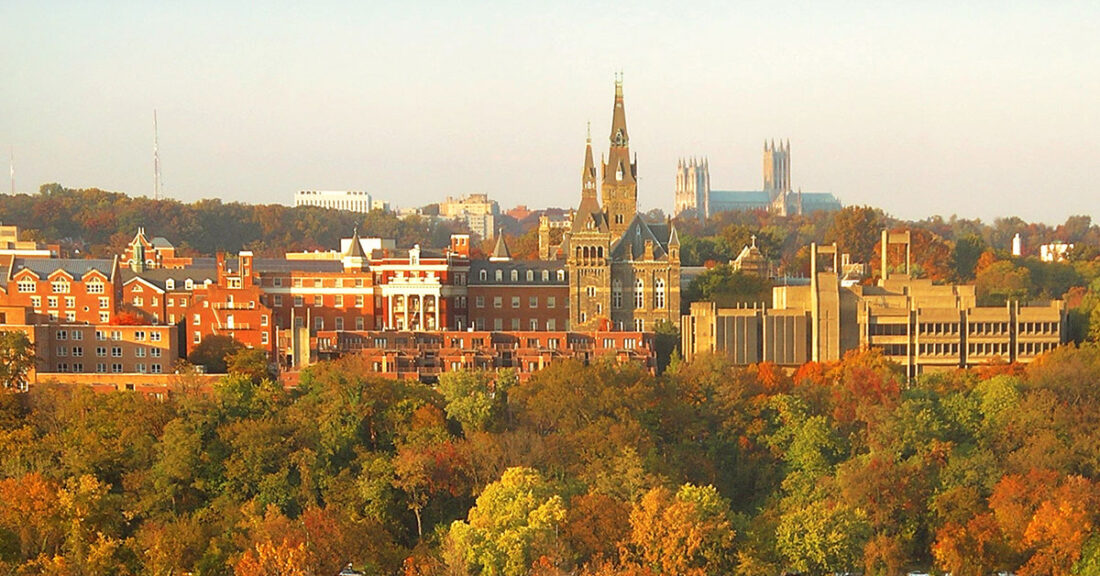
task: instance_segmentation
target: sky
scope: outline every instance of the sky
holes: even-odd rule
[[[899,218],[921,219],[934,215],[984,219],[1010,216],[1056,224],[1075,214],[1100,215],[1100,2],[987,1],[675,2],[535,1],[493,2],[246,2],[0,1],[0,143],[14,159],[16,192],[35,192],[42,183],[153,195],[153,112],[157,113],[163,193],[173,198],[291,204],[296,189],[361,189],[398,207],[418,206],[469,193],[487,193],[505,209],[517,205],[570,207],[578,203],[587,122],[597,157],[607,152],[615,73],[622,71],[631,147],[638,157],[640,210],[672,208],[678,158],[708,157],[712,189],[759,190],[764,140],[790,140],[793,187],[809,192],[832,192],[845,204],[876,206]]]

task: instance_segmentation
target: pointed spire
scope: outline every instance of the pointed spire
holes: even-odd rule
[[[615,84],[615,93],[613,113],[613,119],[611,128],[610,139],[612,148],[620,147],[625,148],[629,146],[629,139],[625,116],[625,110],[623,100],[622,75],[621,72],[616,75]]]
[[[502,230],[498,230],[497,238],[497,242],[489,261],[510,261],[512,258]]]
[[[675,225],[670,222],[670,230],[671,228],[668,244],[669,247],[679,247],[680,243]]]
[[[586,144],[584,165],[582,171],[582,203],[585,198],[591,197],[594,201],[597,197],[597,172],[594,163],[591,143],[590,128],[589,122],[589,131]]]
[[[362,248],[361,240],[356,226],[353,231],[353,235],[347,251],[344,255],[345,258],[356,258],[365,259],[366,257]]]

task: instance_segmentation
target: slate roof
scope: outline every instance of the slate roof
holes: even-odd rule
[[[97,270],[109,279],[114,266],[114,260],[104,259],[70,259],[32,258],[24,259],[20,258],[13,261],[11,274],[15,274],[24,269],[30,270],[43,279],[58,270],[63,270],[79,281],[85,274],[93,270]]]
[[[567,279],[558,280],[557,272],[565,269],[564,261],[521,260],[501,261],[473,260],[471,264],[467,282],[468,286],[489,285],[501,285],[518,284],[527,285],[526,272],[529,270],[534,272],[533,284],[551,286],[567,285]],[[513,283],[510,279],[510,272],[515,269],[518,273],[518,280]],[[502,270],[502,280],[498,282],[494,279],[496,270]],[[549,271],[549,281],[542,282],[542,271]],[[483,269],[487,274],[486,280],[480,280],[480,273]]]
[[[640,215],[636,215],[619,240],[611,247],[610,256],[613,260],[643,260],[645,251],[645,245],[648,240],[653,243],[653,259],[662,259],[667,257],[667,244],[669,237],[668,224],[647,224]]]
[[[217,269],[212,267],[208,268],[189,267],[180,269],[148,269],[138,274],[127,268],[120,269],[123,284],[135,278],[139,277],[163,290],[167,290],[166,285],[167,280],[172,279],[175,284],[175,289],[184,289],[186,280],[190,279],[196,285],[203,285],[208,279],[212,284],[217,282]]]

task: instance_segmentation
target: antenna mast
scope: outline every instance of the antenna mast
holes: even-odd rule
[[[161,190],[161,180],[159,159],[158,142],[157,119],[156,109],[154,109],[154,144],[153,149],[154,171],[154,200],[160,200]]]

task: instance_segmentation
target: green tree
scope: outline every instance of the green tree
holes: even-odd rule
[[[508,390],[514,385],[516,379],[514,371],[493,372],[481,370],[448,371],[440,376],[439,387],[446,401],[445,409],[448,416],[458,422],[467,433],[499,428],[506,410]]]
[[[0,331],[0,386],[7,388],[24,388],[27,383],[27,375],[34,367],[36,357],[34,347],[25,333],[20,331]]]
[[[245,349],[244,344],[232,337],[223,335],[207,335],[197,346],[188,353],[188,360],[193,364],[203,366],[207,373],[222,374],[228,371],[228,359],[239,352]]]
[[[525,576],[535,561],[544,556],[552,561],[562,557],[559,535],[567,513],[562,498],[548,482],[534,469],[517,467],[507,469],[500,480],[489,485],[477,499],[475,507],[470,510],[467,522],[457,521],[452,524],[449,533],[466,566],[485,576]]]

